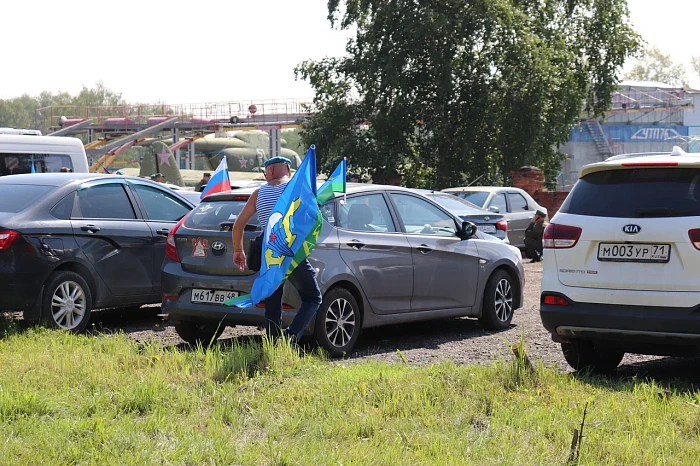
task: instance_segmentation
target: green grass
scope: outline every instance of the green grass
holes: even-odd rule
[[[11,330],[0,341],[0,464],[5,465],[108,465],[238,465],[567,465],[573,429],[580,425],[584,405],[589,404],[579,463],[590,465],[697,465],[700,457],[700,393],[638,380],[621,381],[573,376],[539,365],[531,372],[520,362],[500,361],[488,367],[445,363],[422,367],[374,362],[329,361],[319,354],[300,356],[287,345],[267,342],[180,351],[155,344],[139,345],[123,335],[101,336],[74,335],[59,331],[32,329],[22,332]]]

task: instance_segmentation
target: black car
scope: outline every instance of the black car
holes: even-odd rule
[[[49,325],[78,331],[86,327],[92,309],[141,305],[161,302],[160,270],[165,254],[165,244],[170,229],[193,208],[194,204],[163,185],[140,178],[109,175],[65,173],[14,175],[0,178],[0,311],[22,311],[26,320],[43,322]]]

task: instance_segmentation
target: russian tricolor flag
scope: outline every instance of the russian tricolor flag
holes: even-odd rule
[[[224,154],[221,161],[201,194],[200,199],[207,195],[231,190],[229,175],[226,156]]]

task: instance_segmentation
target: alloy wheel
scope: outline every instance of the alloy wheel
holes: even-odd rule
[[[71,330],[77,327],[82,321],[84,317],[86,308],[86,299],[85,294],[81,286],[77,283],[73,281],[65,281],[60,284],[53,293],[51,301],[51,311],[55,322],[59,327]]]
[[[352,338],[356,328],[356,314],[351,304],[345,298],[338,298],[328,307],[325,318],[325,325],[327,338],[330,343],[336,347],[340,348],[348,344]]]
[[[498,283],[495,290],[495,301],[494,299],[496,316],[500,321],[505,322],[511,317],[513,310],[513,304],[512,287],[507,279],[503,278]]]

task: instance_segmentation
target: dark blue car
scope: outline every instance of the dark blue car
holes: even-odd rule
[[[0,311],[22,311],[26,320],[43,322],[49,325],[77,331],[86,327],[92,309],[141,305],[161,302],[160,268],[164,258],[167,235],[177,222],[193,208],[194,204],[163,185],[139,178],[110,175],[65,173],[0,176]]]

